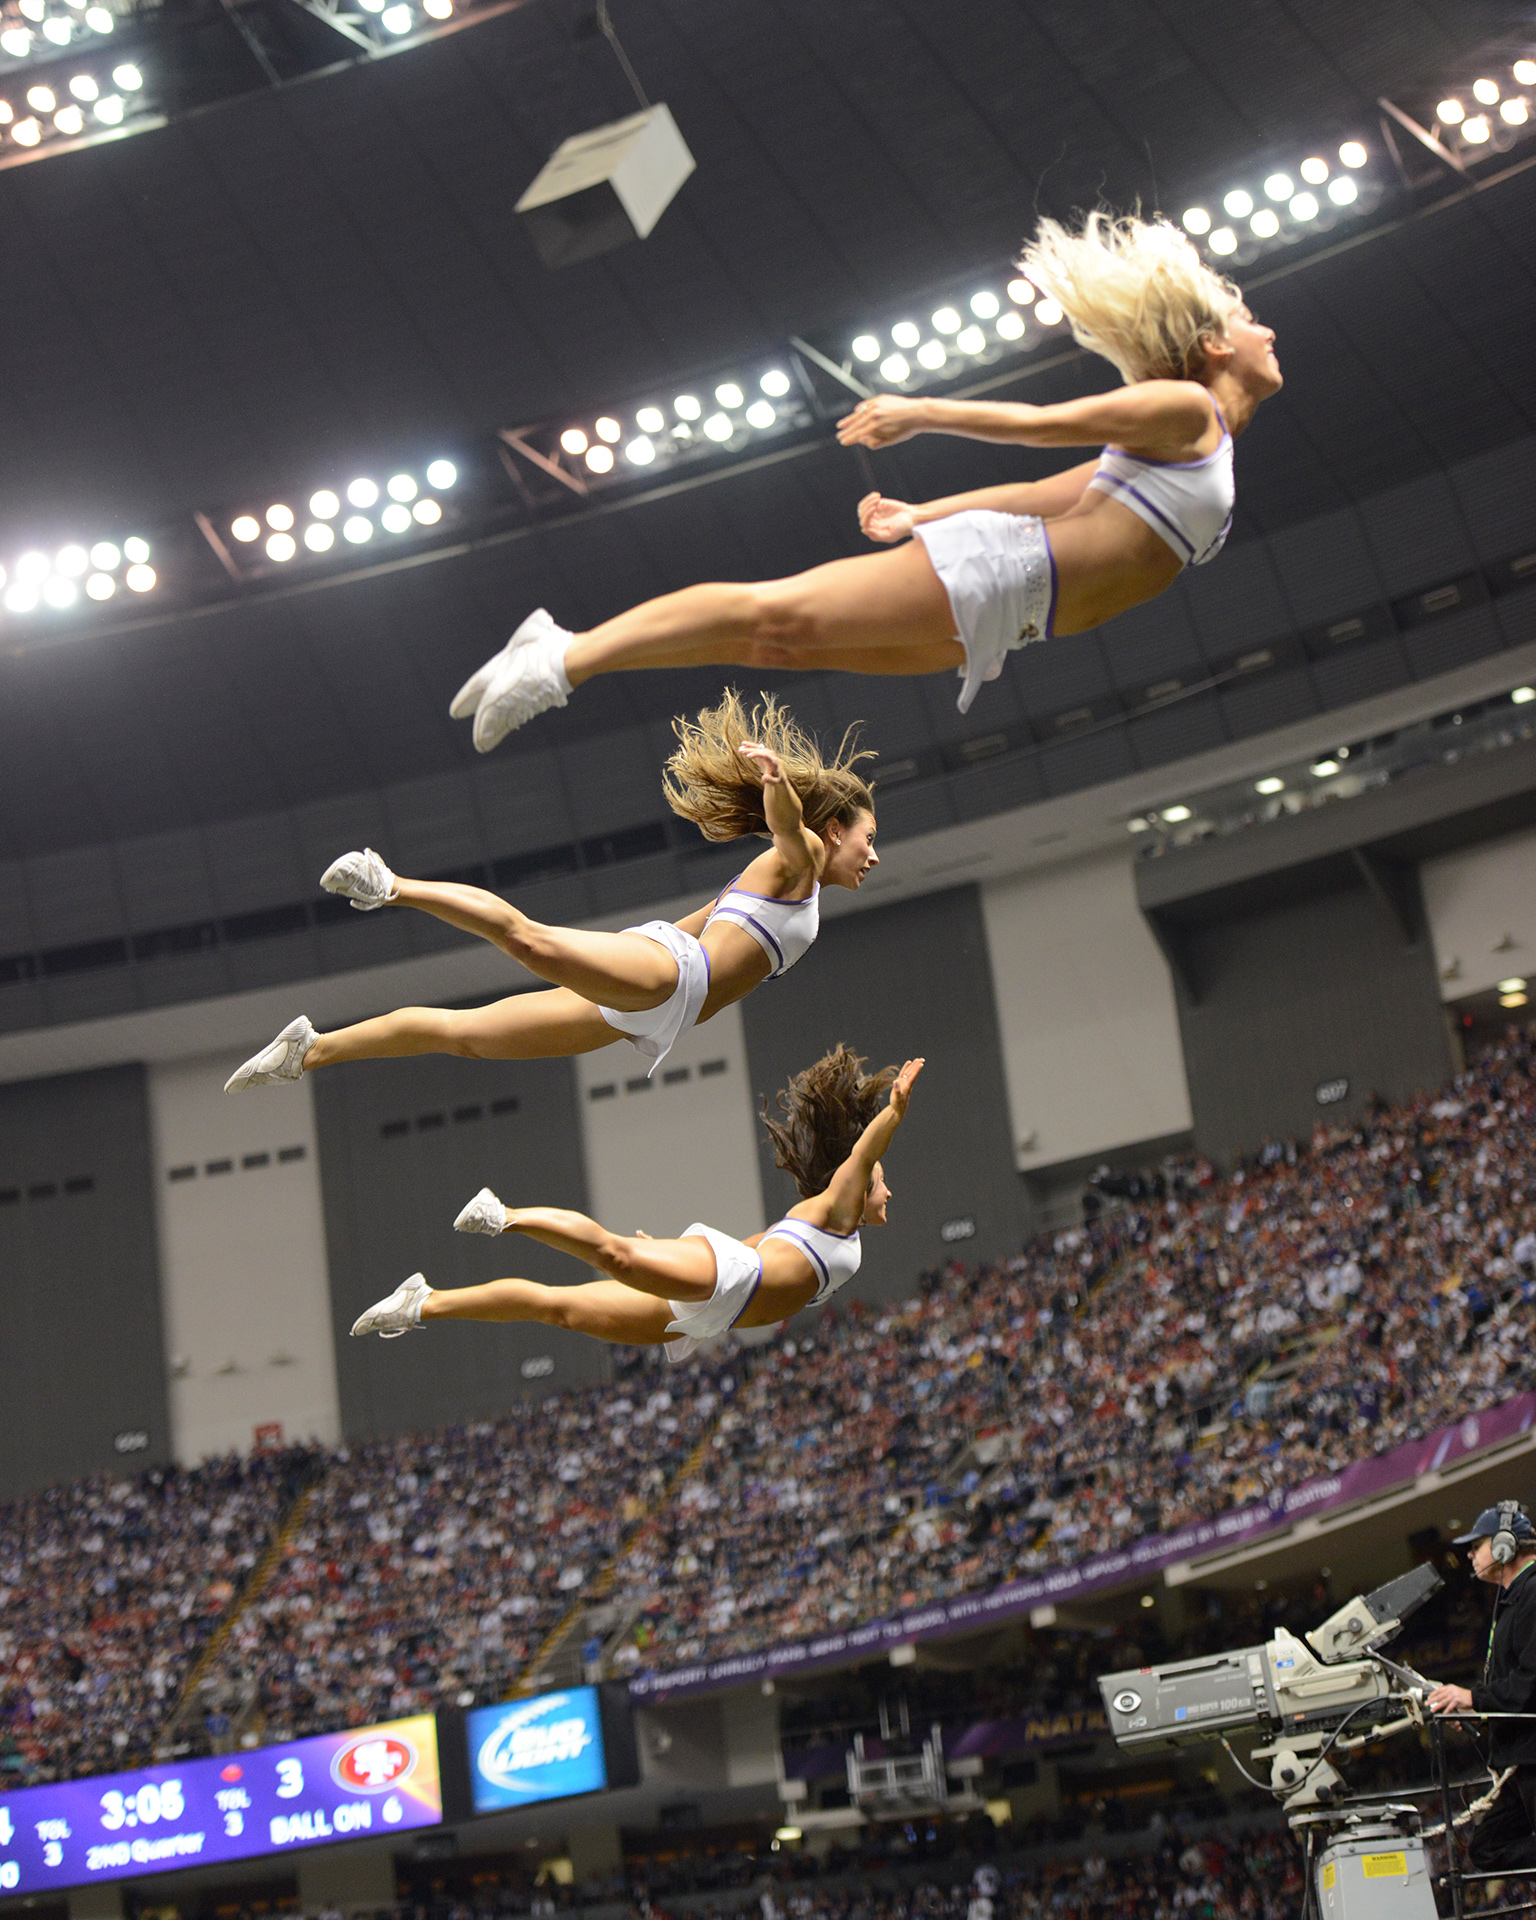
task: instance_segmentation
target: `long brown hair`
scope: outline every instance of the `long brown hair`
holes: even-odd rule
[[[772,695],[762,694],[748,715],[738,691],[728,688],[718,706],[701,711],[693,721],[679,716],[672,725],[680,743],[665,765],[662,783],[671,810],[697,824],[707,840],[720,841],[767,832],[761,778],[755,765],[738,750],[743,743],[767,746],[779,757],[787,779],[801,800],[806,827],[819,836],[833,820],[850,827],[860,811],[874,812],[871,787],[856,770],[857,763],[876,756],[857,747],[857,729],[848,729],[833,759],[827,762],[815,740],[804,732]]]
[[[774,1148],[776,1165],[791,1174],[803,1198],[817,1196],[827,1190],[838,1167],[848,1158],[863,1131],[885,1105],[899,1070],[894,1064],[874,1073],[865,1073],[865,1060],[842,1043],[793,1078],[776,1097],[782,1119],[770,1117],[765,1100],[761,1112]]]

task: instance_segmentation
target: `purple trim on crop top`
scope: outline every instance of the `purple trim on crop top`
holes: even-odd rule
[[[1189,462],[1160,461],[1148,456],[1137,455],[1116,443],[1107,443],[1103,449],[1103,453],[1115,453],[1146,465],[1176,469],[1197,469],[1217,459],[1227,445],[1231,443],[1231,434],[1218,403],[1212,397],[1212,406],[1223,429],[1223,438],[1211,455]]]
[[[1224,430],[1223,439],[1210,456],[1187,462],[1178,462],[1159,460],[1149,456],[1139,455],[1117,444],[1106,444],[1102,453],[1118,455],[1142,465],[1175,470],[1185,470],[1198,469],[1217,460],[1230,442],[1230,434]]]
[[[781,1230],[786,1223],[780,1223],[779,1227],[772,1228],[763,1234],[762,1239],[778,1238],[796,1246],[811,1263],[819,1274],[822,1287],[831,1287],[830,1271],[817,1250],[797,1234]]]
[[[814,882],[812,894],[797,900],[788,900],[778,896],[766,896],[741,888],[734,881],[716,895],[716,903],[733,893],[740,893],[745,897],[788,906],[796,906],[806,904],[819,895],[819,882]]]
[[[777,956],[777,963],[769,977],[777,977],[787,970],[789,965],[781,945],[770,930],[753,915],[741,909],[722,904],[734,893],[746,898],[790,906],[799,906],[814,900],[819,896],[819,882],[813,883],[813,893],[801,900],[787,901],[775,896],[765,896],[740,888],[733,881],[718,894],[706,921],[706,930],[710,921],[720,918],[727,918],[744,927],[751,925]]]
[[[1096,473],[1090,484],[1097,490],[1108,491],[1123,491],[1131,494],[1166,527],[1187,551],[1189,558],[1187,564],[1195,559],[1196,549],[1183,532],[1155,503],[1148,499],[1131,483],[1112,474],[1104,475]]]
[[[770,930],[762,925],[754,916],[741,909],[725,906],[715,908],[710,917],[711,921],[722,918],[731,920],[744,928],[750,925],[768,944],[778,959],[770,978],[786,970],[785,956],[782,949]]]
[[[1054,637],[1054,622],[1057,605],[1059,583],[1056,563],[1045,523],[1041,522],[1041,531],[1050,567],[1051,583],[1050,597],[1045,628],[1045,637],[1048,641]]]
[[[857,1227],[847,1234],[836,1234],[827,1229],[812,1228],[810,1223],[797,1221],[787,1216],[762,1233],[761,1241],[776,1237],[795,1245],[812,1264],[820,1276],[818,1298],[824,1289],[830,1289],[833,1283],[829,1269],[816,1248],[808,1241],[800,1237],[800,1232],[820,1232],[830,1238],[845,1240],[857,1239],[859,1232]],[[785,1229],[800,1229],[798,1232]]]

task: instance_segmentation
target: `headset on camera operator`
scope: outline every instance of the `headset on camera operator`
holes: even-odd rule
[[[1436,1713],[1531,1714],[1529,1721],[1495,1718],[1486,1723],[1490,1733],[1490,1765],[1496,1770],[1514,1768],[1495,1801],[1474,1827],[1468,1857],[1480,1870],[1536,1868],[1536,1579],[1528,1572],[1536,1563],[1536,1529],[1518,1501],[1505,1501],[1480,1513],[1471,1529],[1454,1542],[1472,1547],[1471,1568],[1476,1578],[1498,1588],[1482,1679],[1470,1688],[1440,1685],[1428,1697],[1427,1705]]]

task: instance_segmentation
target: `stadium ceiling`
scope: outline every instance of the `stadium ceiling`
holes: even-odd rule
[[[1354,135],[1382,148],[1380,97],[1424,117],[1489,61],[1527,56],[1528,10],[1507,0],[1407,5],[1311,0],[1254,8],[1144,0],[952,0],[940,14],[914,0],[819,6],[807,0],[615,0],[614,21],[651,98],[667,101],[699,165],[649,240],[556,274],[542,267],[511,209],[560,139],[633,108],[625,76],[575,0],[526,0],[376,59],[296,0],[183,13],[204,40],[208,97],[167,100],[154,63],[178,30],[169,7],[136,56],[167,124],[0,171],[0,243],[7,265],[6,355],[0,365],[0,562],[22,552],[155,534],[156,593],[60,621],[6,616],[0,628],[0,859],[12,861],[467,773],[475,758],[445,704],[463,676],[533,603],[584,626],[638,597],[706,576],[782,573],[858,547],[851,511],[864,478],[820,427],[713,485],[660,488],[642,504],[540,495],[513,482],[496,451],[500,430],[572,419],[774,355],[790,340],[835,341],[912,303],[996,284],[1034,215],[1103,202],[1181,207]],[[1368,219],[1235,267],[1278,332],[1289,386],[1241,447],[1239,529],[1223,564],[1232,578],[1243,547],[1516,441],[1535,430],[1536,179],[1511,152],[1503,182],[1480,191],[1398,126],[1411,186]],[[397,571],[376,542],[359,577],[305,593],[294,578],[228,579],[195,522],[447,458],[458,470],[443,530]],[[722,677],[660,675],[603,683],[526,736],[529,752],[629,732],[654,766],[665,716]],[[1039,458],[927,441],[876,460],[881,485],[920,496],[1048,468]],[[980,732],[1037,741],[1083,701],[1040,650]],[[959,751],[950,688],[903,698],[900,752],[918,764]],[[1020,398],[1059,398],[1105,377],[1065,343],[1021,361]],[[844,682],[817,689],[820,724],[886,711],[893,693]],[[1123,716],[1169,675],[1116,668],[1114,628],[1101,647]],[[1204,641],[1183,689],[1235,666]],[[550,842],[582,836],[551,794]],[[125,11],[112,58],[131,51]]]

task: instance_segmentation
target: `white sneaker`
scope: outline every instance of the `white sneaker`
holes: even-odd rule
[[[282,1030],[273,1042],[246,1061],[226,1082],[224,1092],[231,1093],[255,1087],[297,1081],[301,1076],[304,1057],[317,1038],[317,1032],[307,1017],[300,1015]]]
[[[359,851],[348,852],[331,864],[319,880],[322,889],[347,897],[356,911],[373,911],[396,898],[397,878],[379,855],[369,847]]]
[[[376,1332],[383,1338],[395,1338],[414,1330],[420,1330],[420,1316],[422,1305],[432,1291],[419,1271],[399,1285],[391,1294],[368,1309],[354,1323],[351,1329],[352,1337],[362,1337]]]
[[[461,1211],[454,1223],[454,1231],[488,1234],[501,1234],[505,1229],[506,1209],[497,1196],[488,1188],[482,1188]]]
[[[572,687],[562,663],[572,635],[551,625],[548,633],[527,639],[497,667],[481,697],[473,727],[473,742],[478,753],[490,752],[509,733],[550,708],[565,706]]]
[[[546,609],[539,608],[524,620],[507,642],[465,682],[450,705],[450,716],[456,720],[474,716],[492,679],[515,651],[530,641],[543,638],[552,632],[561,632]]]

